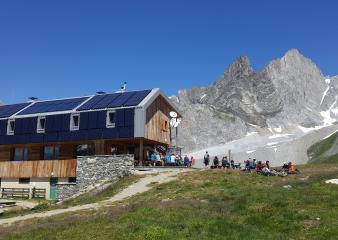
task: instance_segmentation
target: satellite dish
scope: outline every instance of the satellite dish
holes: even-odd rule
[[[177,113],[172,111],[171,113],[170,111],[170,115],[172,118],[176,118],[178,116]]]

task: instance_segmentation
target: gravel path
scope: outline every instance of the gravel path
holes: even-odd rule
[[[149,175],[141,179],[137,182],[129,186],[111,198],[110,199],[95,203],[82,205],[71,207],[64,209],[59,209],[47,211],[46,212],[36,213],[4,219],[0,219],[0,226],[10,225],[19,221],[23,221],[35,218],[41,218],[53,216],[60,214],[78,211],[82,210],[97,209],[125,199],[140,193],[146,192],[152,188],[151,183],[155,183],[160,184],[164,183],[169,182],[175,179],[180,172],[187,171],[181,169],[179,170],[172,170],[165,172],[159,172],[158,175]]]

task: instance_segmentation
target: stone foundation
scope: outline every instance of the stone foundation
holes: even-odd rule
[[[57,196],[58,200],[62,200],[78,196],[89,191],[94,190],[101,191],[109,185],[108,182],[114,182],[123,176],[130,175],[134,167],[134,155],[119,155],[115,156],[100,156],[78,157],[77,162],[77,174],[76,183],[72,184],[57,184]]]

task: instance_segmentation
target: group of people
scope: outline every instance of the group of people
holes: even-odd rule
[[[192,167],[195,163],[195,159],[192,155],[190,158],[186,155],[182,158],[183,157],[179,155],[171,154],[168,153],[164,156],[162,153],[155,151],[151,154],[150,159],[150,160],[153,166],[179,166]]]
[[[237,168],[241,165],[239,164],[235,164],[234,159],[228,160],[227,156],[224,156],[221,161],[219,159],[216,155],[213,159],[213,163],[210,167],[213,168]],[[210,162],[210,156],[208,152],[207,150],[204,156],[204,162],[205,167],[209,167],[209,166]]]
[[[232,158],[229,162],[228,157],[224,156],[220,162],[218,158],[216,155],[213,159],[213,163],[210,167],[211,168],[238,168],[242,171],[245,172],[249,172],[254,171],[265,176],[275,176],[279,175],[281,176],[285,176],[289,174],[299,174],[300,172],[292,162],[284,163],[281,170],[280,171],[276,169],[272,169],[268,160],[264,163],[261,161],[256,161],[256,159],[251,159],[245,160],[243,165],[239,164],[241,163],[236,164]],[[207,150],[206,152],[203,161],[205,167],[209,167],[210,161],[210,155]]]

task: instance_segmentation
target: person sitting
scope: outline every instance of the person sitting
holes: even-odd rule
[[[189,163],[190,161],[187,155],[185,155],[184,160],[184,165],[185,167],[189,167]]]
[[[301,172],[297,169],[296,169],[295,165],[293,165],[290,161],[288,164],[288,168],[287,173],[290,174],[298,174]]]
[[[242,171],[246,171],[249,170],[248,165],[248,160],[244,160],[244,164],[240,166],[240,170]]]
[[[222,163],[221,163],[223,168],[229,168],[229,164],[228,160],[226,156],[225,155],[222,159]]]
[[[256,167],[256,163],[257,165],[256,159],[253,159],[253,169],[257,168]]]
[[[265,163],[265,168],[266,166],[269,170],[270,168],[270,162],[267,160]]]
[[[215,156],[213,160],[213,166],[214,168],[218,168],[219,164],[219,160],[217,156]]]
[[[283,171],[288,171],[288,164],[285,162],[284,161],[282,168]]]
[[[263,165],[261,161],[258,161],[257,165],[256,163],[256,172],[261,173],[262,170],[264,166]]]
[[[252,158],[249,158],[248,163],[248,169],[251,170],[255,169],[255,164],[253,160],[250,159]]]

